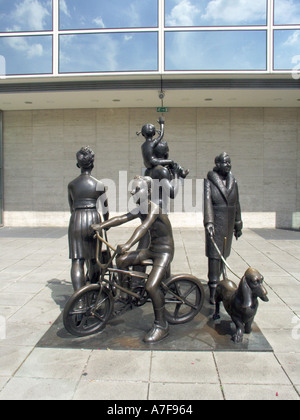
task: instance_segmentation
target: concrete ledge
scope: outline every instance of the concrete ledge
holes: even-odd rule
[[[4,226],[13,227],[64,227],[68,226],[70,215],[68,212],[33,212],[14,212],[8,211],[4,213]],[[243,215],[244,228],[270,228],[283,227],[281,226],[277,226],[276,219],[276,212],[245,212]],[[203,215],[201,211],[197,213],[170,213],[170,219],[174,228],[198,228],[203,226]],[[115,216],[118,213],[111,213],[111,217]],[[284,226],[287,228],[291,228],[294,226]]]

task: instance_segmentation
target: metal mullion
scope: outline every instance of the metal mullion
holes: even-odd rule
[[[182,32],[187,31],[185,32],[215,31],[245,31],[250,30],[252,31],[265,30],[269,29],[267,25],[258,25],[254,26],[222,26],[206,27],[202,26],[194,27],[166,27],[165,30],[167,32]]]
[[[163,72],[167,75],[208,75],[212,74],[217,75],[232,75],[259,74],[268,74],[267,70],[183,70],[185,71],[179,70],[175,70],[173,71],[170,70]]]
[[[9,32],[3,33],[5,32],[0,33],[0,37],[18,37],[35,36],[49,36],[53,35],[53,31],[42,31],[36,32],[38,31],[32,32],[32,31],[30,32]]]
[[[165,4],[164,0],[159,0],[158,15],[159,26],[158,45],[158,61],[159,59],[158,68],[161,75],[165,72],[165,34],[164,30],[165,18]]]
[[[93,34],[114,33],[129,33],[136,32],[134,33],[145,32],[157,32],[159,28],[155,28],[149,27],[151,28],[116,28],[106,29],[108,28],[102,29],[89,29],[67,30],[59,30],[59,35],[69,35],[88,34]]]
[[[270,74],[274,71],[274,31],[273,27],[274,21],[274,1],[272,0],[268,0],[268,32],[267,43],[268,41],[267,48],[267,69]]]
[[[53,47],[52,56],[53,70],[53,74],[54,76],[58,76],[59,72],[59,38],[58,34],[59,30],[59,0],[53,0]]]
[[[300,30],[300,24],[296,25],[273,25],[273,29],[276,30]]]

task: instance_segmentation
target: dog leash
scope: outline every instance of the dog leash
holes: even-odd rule
[[[216,250],[222,261],[225,265],[231,272],[234,275],[238,278],[240,279],[240,275],[239,277],[231,268],[225,259],[217,245],[213,237],[211,235],[210,238]]]

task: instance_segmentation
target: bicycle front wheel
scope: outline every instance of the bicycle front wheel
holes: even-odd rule
[[[82,337],[98,333],[104,329],[112,313],[113,307],[113,298],[111,293],[107,288],[103,287],[100,289],[100,284],[92,284],[83,287],[73,294],[67,303],[64,310],[63,317],[64,328],[71,334],[75,336]]]
[[[171,324],[183,324],[192,320],[200,311],[204,302],[204,289],[200,281],[196,277],[189,275],[178,275],[168,279],[165,283],[164,291],[165,295],[165,308],[166,320]]]

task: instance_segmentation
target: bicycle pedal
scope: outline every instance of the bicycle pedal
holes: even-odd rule
[[[130,303],[123,305],[123,307],[119,308],[115,308],[113,313],[113,317],[119,316],[123,314],[129,310],[132,310],[133,309],[133,305]]]

